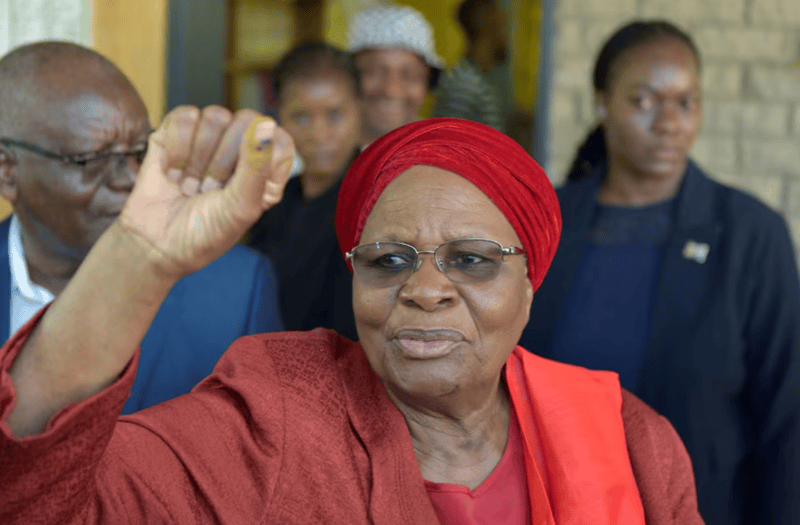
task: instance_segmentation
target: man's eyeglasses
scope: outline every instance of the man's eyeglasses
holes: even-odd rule
[[[478,284],[492,280],[499,272],[506,255],[524,255],[524,248],[512,246],[504,247],[494,240],[469,238],[449,241],[440,245],[433,250],[420,251],[413,246],[400,242],[380,242],[361,245],[354,248],[344,257],[352,263],[355,277],[367,285],[381,287],[395,286],[404,282],[421,267],[421,254],[433,254],[437,268],[451,280],[458,283]]]
[[[18,148],[43,157],[79,167],[79,168],[91,170],[105,167],[110,160],[132,157],[137,164],[141,165],[147,152],[147,143],[142,146],[134,150],[125,152],[93,152],[70,154],[63,154],[49,151],[38,146],[22,141],[6,138],[0,138],[0,144]]]

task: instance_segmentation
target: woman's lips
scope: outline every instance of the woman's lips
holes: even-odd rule
[[[680,148],[668,147],[662,147],[654,150],[654,157],[660,160],[675,160],[683,157],[686,154]]]
[[[395,336],[395,340],[403,353],[405,357],[412,359],[433,359],[445,356],[452,352],[459,342],[463,341],[463,336],[458,332],[450,330],[429,330],[405,329],[397,332]]]
[[[335,159],[337,153],[336,150],[321,150],[323,151],[318,151],[311,154],[311,156],[316,162],[320,164],[330,162]]]
[[[410,339],[398,339],[398,344],[402,349],[405,356],[412,359],[432,359],[442,357],[450,353],[456,344],[455,342],[446,340],[432,341],[422,341]]]

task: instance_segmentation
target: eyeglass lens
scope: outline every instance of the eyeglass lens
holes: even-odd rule
[[[123,161],[127,161],[128,158],[133,158],[137,165],[141,165],[147,152],[146,147],[135,151],[123,152],[113,152],[98,154],[91,154],[82,158],[74,158],[73,163],[79,166],[84,167],[89,171],[101,170],[114,164]]]
[[[127,159],[132,157],[138,166],[142,164],[147,152],[147,144],[134,150],[122,152],[96,152],[81,154],[63,154],[50,151],[33,144],[13,139],[5,138],[0,138],[0,143],[15,147],[37,155],[43,156],[50,159],[77,166],[90,172],[95,172],[104,170],[115,163],[127,162]]]
[[[489,281],[497,275],[503,260],[502,246],[494,241],[477,239],[464,239],[447,242],[437,248],[434,254],[437,267],[452,281],[462,283],[480,283]],[[404,282],[421,264],[417,250],[413,246],[395,242],[383,242],[356,247],[352,253],[352,262],[357,278],[366,284],[373,286],[392,286]]]

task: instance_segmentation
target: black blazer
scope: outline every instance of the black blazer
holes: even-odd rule
[[[800,524],[800,286],[792,244],[783,218],[748,195],[713,181],[690,161],[677,198],[677,216],[660,271],[644,364],[639,380],[641,398],[670,420],[685,442],[695,468],[701,513],[708,524]],[[534,297],[530,320],[520,344],[529,350],[551,358],[555,333],[581,257],[587,248],[597,191],[605,175],[602,169],[593,176],[558,189],[564,224],[560,245],[548,275]],[[709,252],[703,262],[702,251],[706,246]]]

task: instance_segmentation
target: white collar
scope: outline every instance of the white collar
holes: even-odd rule
[[[28,270],[21,238],[21,228],[16,214],[13,214],[9,228],[8,247],[12,289],[16,288],[22,296],[31,301],[43,303],[48,303],[54,299],[54,295],[48,290],[31,281]]]

